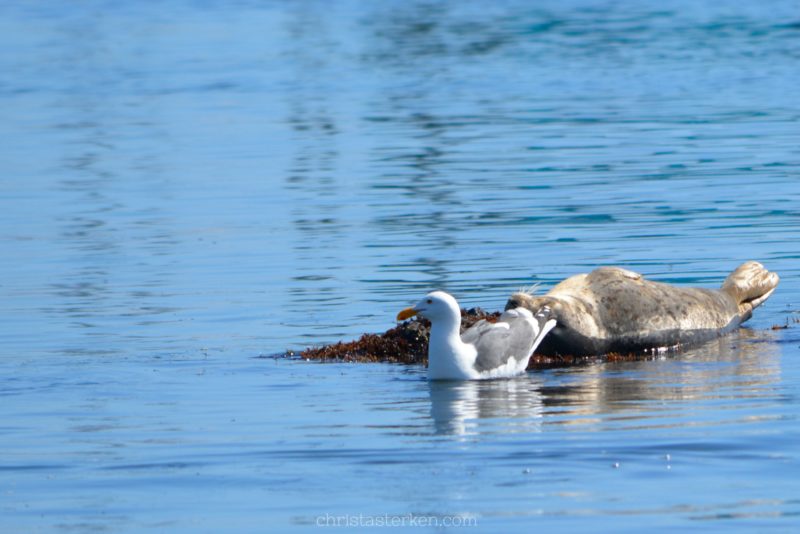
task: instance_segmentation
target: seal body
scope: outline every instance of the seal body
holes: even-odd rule
[[[767,271],[760,263],[752,261],[743,264],[730,274],[718,290],[678,286],[646,280],[641,274],[617,267],[604,267],[565,279],[542,297],[516,292],[508,301],[506,309],[522,306],[535,313],[545,306],[550,307],[558,323],[540,344],[536,352],[545,355],[588,355],[612,353],[630,353],[699,343],[731,331],[752,316],[752,311],[769,297],[779,282],[779,275]]]

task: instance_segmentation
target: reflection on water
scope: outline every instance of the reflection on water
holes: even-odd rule
[[[762,399],[771,402],[780,383],[780,346],[762,332],[741,329],[729,336],[709,342],[695,349],[649,361],[597,364],[552,371],[545,374],[533,373],[510,380],[462,382],[430,382],[431,417],[437,434],[469,435],[541,431],[544,425],[563,425],[583,431],[613,430],[614,425],[621,424],[626,428],[680,427],[704,409],[719,409],[718,401],[731,402],[724,420],[700,421],[696,424],[745,423],[735,409],[743,398],[749,399],[748,411]],[[686,412],[686,405],[695,406]]]
[[[559,416],[550,422],[557,424],[588,426],[602,422],[606,416],[616,421],[624,417],[629,421],[642,418],[641,424],[671,424],[682,425],[683,421],[669,422],[670,416],[683,410],[682,406],[689,404],[703,405],[728,400],[733,404],[744,395],[755,402],[760,398],[771,399],[780,380],[780,347],[763,332],[741,329],[728,336],[708,342],[700,347],[654,361],[611,363],[564,371],[561,377],[562,383],[543,388],[544,404]]]
[[[504,427],[497,430],[503,432],[529,432],[540,426],[543,412],[540,381],[536,375],[530,375],[507,380],[469,381],[448,381],[430,382],[431,417],[437,434],[467,435],[486,431],[477,419],[498,419],[506,421]]]

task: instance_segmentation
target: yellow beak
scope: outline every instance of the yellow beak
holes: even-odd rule
[[[414,316],[418,313],[414,308],[406,308],[398,313],[397,317],[397,321],[402,321]]]

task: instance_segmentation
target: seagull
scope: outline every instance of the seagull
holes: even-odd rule
[[[504,311],[495,324],[482,319],[459,336],[461,319],[460,308],[455,298],[443,291],[435,291],[428,294],[413,307],[405,309],[398,313],[397,320],[402,321],[416,315],[428,319],[431,323],[428,354],[428,379],[433,380],[472,380],[511,377],[525,372],[530,358],[544,337],[556,324],[549,307],[544,306],[534,315],[527,309],[520,307]]]

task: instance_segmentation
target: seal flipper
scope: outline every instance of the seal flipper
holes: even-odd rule
[[[755,261],[749,261],[742,264],[729,275],[721,286],[721,291],[727,294],[737,303],[742,323],[750,318],[754,309],[764,303],[769,297],[777,286],[780,279],[777,274],[769,271],[761,264]]]

